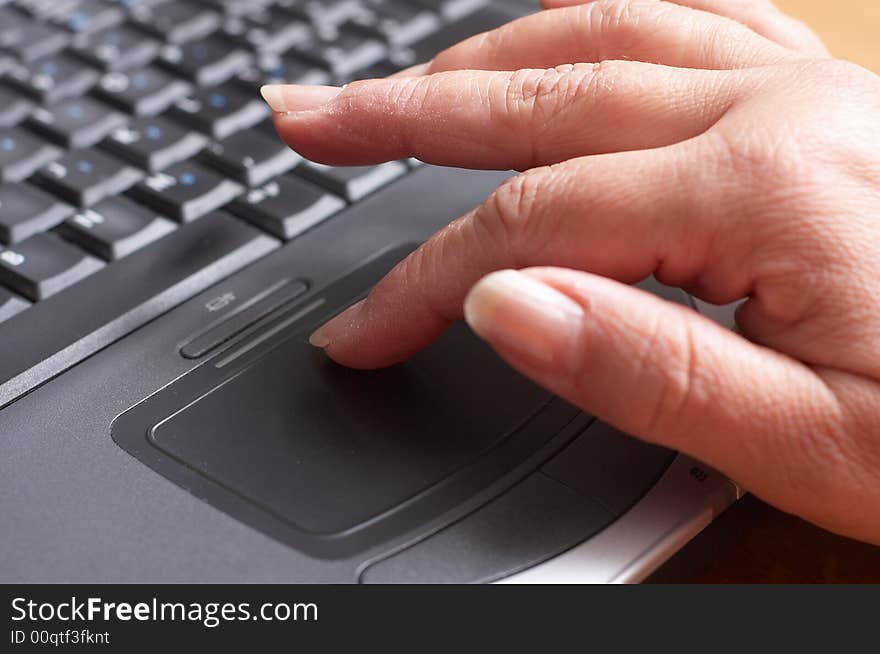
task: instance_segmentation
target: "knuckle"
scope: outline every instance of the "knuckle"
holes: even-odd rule
[[[656,38],[656,34],[672,21],[668,4],[654,0],[599,0],[580,6],[575,22],[581,32],[597,46],[602,59],[620,58]]]
[[[595,64],[567,64],[547,69],[526,69],[495,78],[488,95],[492,115],[497,124],[504,124],[508,130],[520,137],[525,129],[536,146],[541,143],[541,137],[564,113],[580,109],[585,101],[598,112],[606,102],[614,98],[624,77],[632,72],[628,62],[606,60]]]
[[[600,0],[583,6],[581,16],[589,31],[594,34],[608,31],[612,31],[621,36],[631,35],[636,36],[648,16],[656,15],[660,2],[645,2],[645,0]]]
[[[803,70],[823,83],[833,80],[836,88],[845,89],[851,91],[855,89],[869,88],[876,93],[876,76],[860,65],[849,61],[838,59],[816,59],[803,64]],[[826,88],[826,91],[833,91],[833,88]]]
[[[782,132],[751,131],[723,135],[717,143],[721,149],[721,173],[737,180],[733,193],[738,211],[730,218],[745,229],[736,231],[747,238],[755,275],[764,287],[770,285],[779,289],[790,289],[783,294],[790,299],[788,309],[792,315],[802,315],[814,293],[803,293],[803,284],[809,279],[814,284],[837,268],[842,244],[839,240],[827,238],[828,232],[834,229],[825,211],[834,191],[828,186],[829,173],[827,166],[809,153],[802,140],[793,135]]]
[[[683,317],[676,321],[662,321],[656,318],[646,331],[643,346],[638,358],[638,374],[650,375],[655,374],[657,360],[663,361],[662,375],[657,392],[653,398],[651,410],[644,414],[643,434],[650,439],[662,434],[675,432],[685,434],[695,431],[690,423],[700,412],[697,403],[706,403],[706,385],[700,383],[699,376],[700,368],[698,350],[691,322]]]
[[[786,186],[805,173],[804,161],[810,159],[804,156],[803,145],[797,138],[783,130],[778,130],[772,126],[756,126],[752,129],[720,130],[713,132],[706,139],[714,156],[721,167],[734,174],[734,179],[745,181],[744,186],[754,190],[777,189],[780,180],[784,180]]]
[[[499,243],[519,264],[526,253],[532,253],[540,250],[542,239],[546,237],[546,231],[541,223],[542,216],[538,209],[539,198],[547,185],[548,168],[538,168],[518,175],[504,182],[475,213],[474,219],[480,229],[496,247]]]
[[[593,98],[600,98],[614,96],[623,79],[632,71],[632,63],[616,60],[607,60],[584,66],[576,66],[573,72],[579,80],[575,88],[580,93]]]
[[[509,120],[509,127],[519,132],[524,122],[534,129],[539,129],[547,122],[553,119],[561,109],[567,106],[580,91],[578,87],[578,79],[571,74],[577,67],[570,65],[560,67],[541,70],[537,69],[520,70],[502,78],[497,78],[494,88],[489,94],[491,105],[498,109],[495,113],[500,120]]]
[[[381,107],[384,115],[390,117],[420,116],[426,110],[429,100],[438,93],[438,85],[442,83],[438,76],[390,79],[376,85],[377,93],[366,95],[360,99],[370,113],[375,113],[377,107]],[[395,128],[386,131],[386,138],[397,143],[404,151],[411,151],[418,134],[418,121],[401,120],[394,123]]]
[[[388,107],[393,110],[417,113],[422,109],[426,101],[435,89],[436,79],[432,76],[405,78],[394,78],[384,85],[385,95],[384,100]]]

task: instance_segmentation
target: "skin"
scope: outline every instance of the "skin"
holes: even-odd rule
[[[814,34],[764,0],[601,0],[590,2],[545,0],[545,11],[460,43],[428,63],[390,79],[356,82],[344,88],[283,86],[264,89],[283,140],[310,159],[329,164],[369,164],[412,156],[433,164],[526,171],[501,186],[483,205],[447,226],[396,268],[360,303],[318,330],[311,340],[336,361],[356,368],[377,368],[405,360],[462,317],[512,366],[580,407],[636,437],[688,453],[718,468],[764,500],[836,532],[880,545],[880,78],[854,65],[832,59]],[[737,333],[628,285],[651,274],[713,304],[745,300],[737,314]]]

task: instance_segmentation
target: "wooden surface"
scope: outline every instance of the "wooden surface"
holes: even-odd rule
[[[707,529],[718,533],[706,533],[703,544],[695,543],[699,554],[689,567],[671,575],[662,581],[685,581],[693,583],[880,583],[880,548],[832,534],[795,517],[778,511],[753,497],[747,496]],[[690,552],[684,551],[681,559],[687,559]]]
[[[825,41],[835,56],[853,61],[880,73],[880,2],[874,0],[777,0],[776,4],[788,13],[808,23]],[[728,0],[735,3],[739,0]]]

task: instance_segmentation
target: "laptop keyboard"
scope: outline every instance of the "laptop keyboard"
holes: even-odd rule
[[[357,79],[387,75],[426,59],[463,38],[502,23],[511,16],[487,6],[489,0],[0,0],[0,331],[14,328],[48,299],[67,294],[89,294],[91,319],[44,347],[41,356],[50,357],[106,325],[108,321],[190,280],[180,302],[411,172],[418,162],[393,162],[375,166],[336,168],[305,161],[277,139],[268,108],[257,92],[263,83],[341,84]],[[0,386],[26,371],[21,365],[3,364],[0,368]],[[125,280],[125,301],[109,280]],[[41,325],[51,313],[40,313]]]

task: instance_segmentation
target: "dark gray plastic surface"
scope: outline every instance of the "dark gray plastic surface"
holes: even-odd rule
[[[546,474],[598,501],[616,515],[620,515],[633,505],[659,478],[674,458],[675,453],[667,449],[645,443],[627,435],[602,422],[596,421],[568,447],[542,468]]]
[[[612,520],[612,514],[595,502],[538,472],[534,474],[482,509],[397,555],[368,567],[362,575],[361,583],[470,583],[490,581],[513,573],[542,561],[586,539]]]

